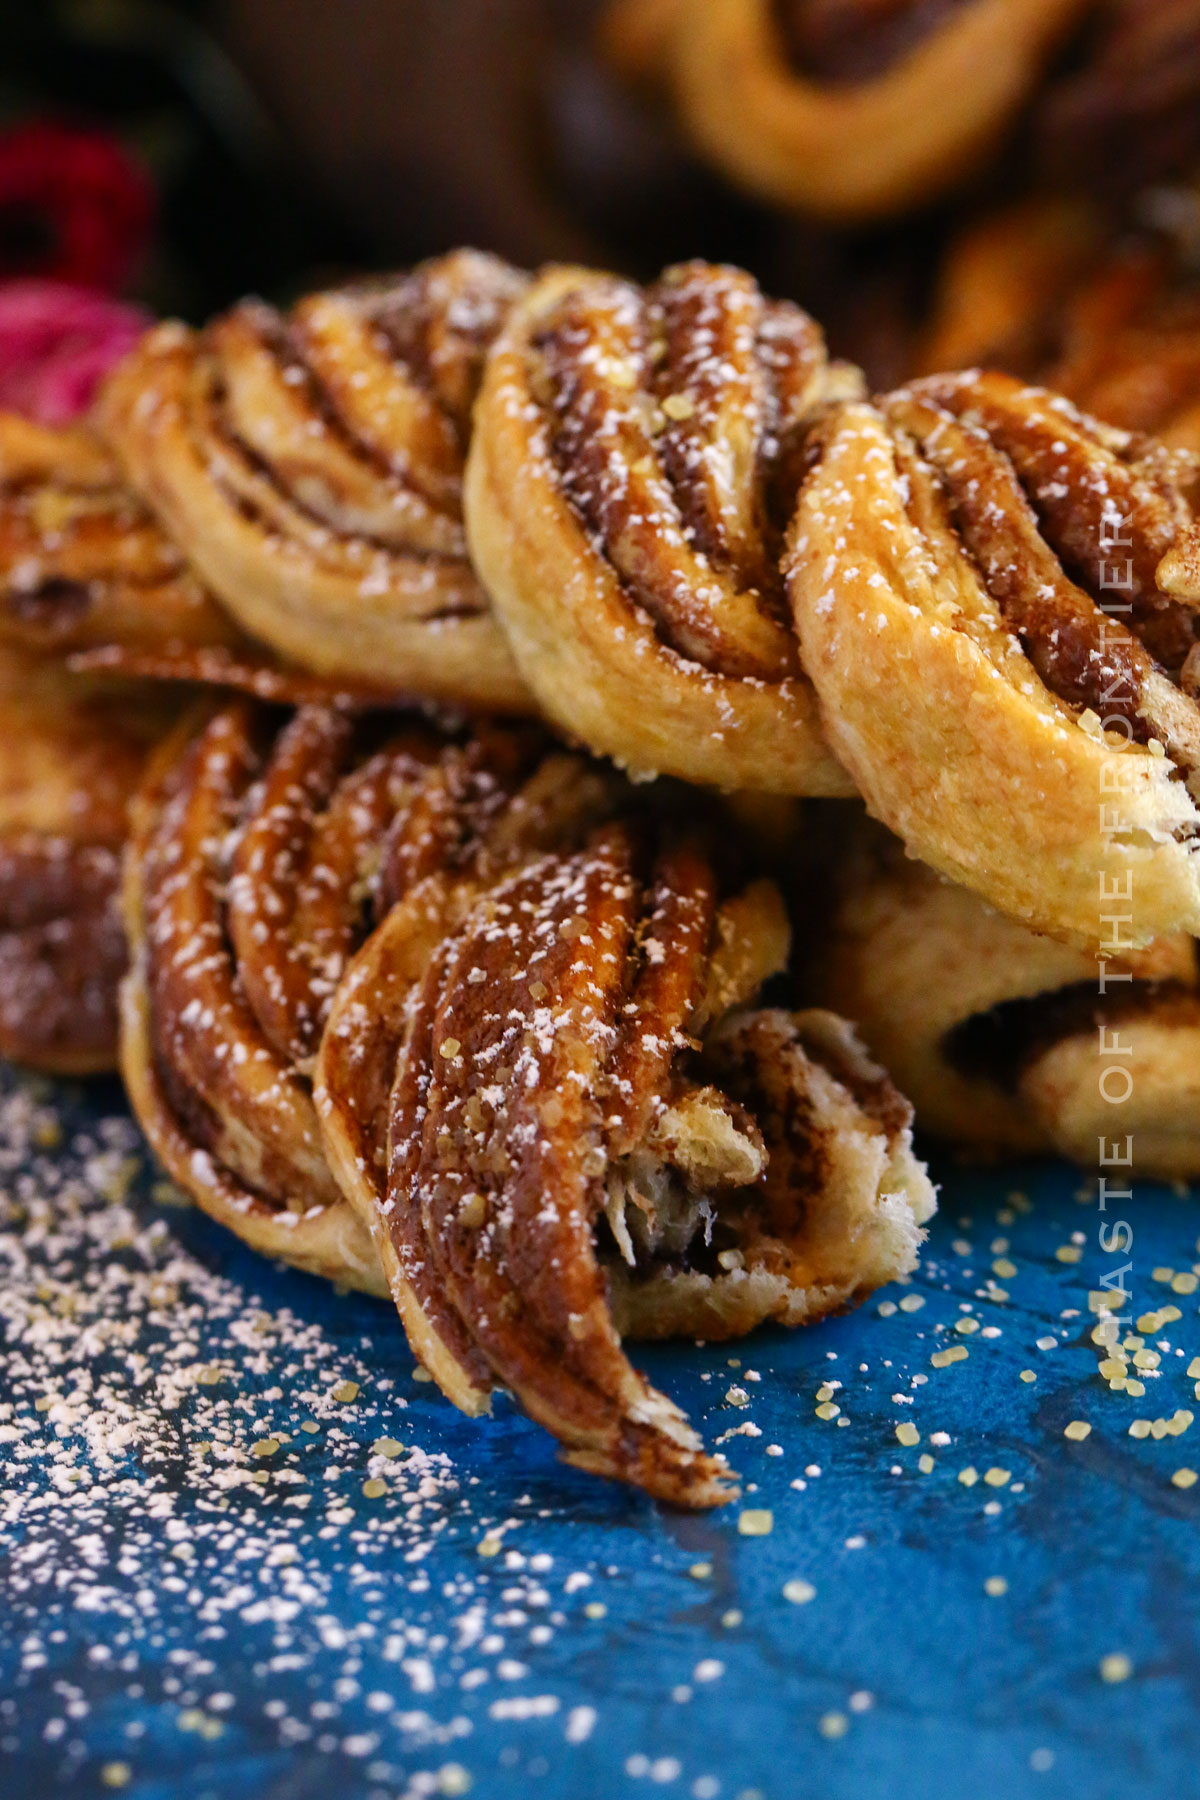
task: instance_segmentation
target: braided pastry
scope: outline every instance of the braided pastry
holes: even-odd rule
[[[386,830],[437,765],[446,747],[432,732],[403,722],[383,736],[337,709],[304,708],[272,739],[270,721],[242,701],[219,710],[201,729],[187,720],[158,755],[136,806],[126,885],[126,921],[133,963],[122,999],[122,1067],[131,1100],[150,1141],[174,1178],[208,1211],[257,1247],[300,1266],[375,1291],[383,1285],[368,1235],[344,1201],[326,1163],[311,1097],[310,1073],[328,1006],[345,962],[382,910],[390,869]]]
[[[1191,697],[1197,613],[1159,588],[1155,569],[1191,516],[1177,482],[1191,471],[1165,452],[1090,421],[1062,399],[1003,376],[970,372],[920,381],[871,405],[849,405],[820,428],[789,543],[789,585],[806,668],[817,690],[827,734],[874,812],[920,857],[1034,928],[1093,945],[1099,940],[1105,895],[1131,898],[1133,942],[1200,928],[1200,868],[1194,843],[1200,819],[1193,797],[1200,761],[1200,711]]]
[[[850,791],[823,744],[811,689],[800,672],[778,571],[778,552],[798,478],[803,431],[819,406],[858,385],[852,373],[827,363],[820,331],[797,307],[765,300],[750,277],[734,269],[693,262],[670,270],[646,290],[612,276],[564,267],[543,274],[513,310],[490,355],[478,402],[466,483],[466,513],[472,553],[524,676],[547,717],[632,770],[674,774],[698,783],[817,795]]]
[[[117,987],[126,962],[119,904],[119,874],[129,803],[155,741],[169,728],[169,714],[152,694],[131,686],[70,674],[55,664],[0,644],[0,1056],[56,1074],[86,1074],[115,1066]]]
[[[205,590],[120,475],[102,443],[82,428],[41,426],[15,414],[0,412],[0,644],[66,660],[72,668],[178,680],[212,682],[256,692],[265,698],[299,700],[330,695],[330,683],[279,664],[277,657],[248,639]]]
[[[773,203],[845,220],[891,215],[955,186],[988,153],[1025,102],[1052,54],[1090,0],[616,0],[602,30],[611,59],[629,75],[658,79],[670,88],[683,123],[696,147],[737,184]]]
[[[913,1101],[921,1127],[946,1139],[993,1153],[1053,1151],[1095,1168],[1098,1143],[1117,1143],[1121,1155],[1128,1137],[1138,1173],[1191,1179],[1200,1173],[1200,997],[1194,940],[1184,937],[1160,940],[1142,950],[1099,959],[1027,931],[903,854],[896,842],[877,830],[854,835],[839,870],[841,897],[828,932],[814,938],[812,978],[820,998],[858,1019],[864,1039]]]
[[[460,511],[461,469],[472,403],[486,347],[523,281],[497,260],[463,251],[424,266],[406,278],[315,294],[299,302],[285,318],[259,302],[243,303],[199,335],[177,324],[154,329],[110,377],[98,401],[97,421],[133,484],[196,571],[240,626],[294,664],[347,686],[414,692],[455,703],[521,711],[529,704],[467,560]]]
[[[711,855],[623,805],[618,816],[584,830],[594,809],[572,803],[581,775],[564,768],[538,797],[555,830],[506,834],[509,858],[519,838],[526,847],[503,871],[493,844],[486,876],[450,892],[438,873],[415,885],[359,953],[335,999],[321,1053],[316,1092],[334,1167],[373,1233],[413,1349],[451,1399],[472,1415],[486,1409],[492,1384],[503,1384],[564,1443],[567,1460],[679,1504],[707,1507],[731,1496],[722,1462],[709,1457],[680,1412],[631,1368],[620,1335],[730,1337],[770,1318],[793,1324],[821,1316],[911,1267],[934,1196],[910,1148],[908,1107],[835,1016],[748,1009],[788,951],[778,893],[762,881],[724,899]],[[555,846],[530,855],[534,836]]]

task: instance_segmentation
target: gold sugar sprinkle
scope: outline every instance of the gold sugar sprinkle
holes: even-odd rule
[[[355,1401],[360,1391],[359,1383],[350,1380],[343,1380],[335,1385],[331,1392],[332,1399],[338,1403],[349,1404]]]
[[[913,1313],[923,1308],[926,1302],[924,1297],[918,1294],[911,1294],[904,1297],[899,1304],[900,1310],[905,1313]]]
[[[1073,1420],[1065,1426],[1064,1435],[1069,1440],[1080,1442],[1084,1441],[1091,1433],[1092,1428],[1089,1422],[1081,1420]]]
[[[251,1448],[251,1455],[257,1458],[262,1458],[274,1455],[280,1449],[280,1442],[278,1438],[270,1437],[256,1441]]]
[[[397,1458],[403,1452],[403,1445],[393,1438],[384,1437],[377,1440],[373,1447],[373,1453],[384,1457],[391,1461]]]
[[[958,1472],[957,1480],[964,1486],[971,1487],[975,1485],[979,1479],[978,1473],[974,1466],[970,1465]]]
[[[813,1584],[802,1578],[793,1578],[784,1584],[782,1591],[785,1598],[792,1604],[802,1605],[811,1602],[816,1596],[817,1590]]]
[[[1200,1479],[1195,1471],[1187,1467],[1182,1467],[1173,1473],[1171,1478],[1172,1484],[1181,1489],[1190,1489]]]
[[[502,1547],[501,1539],[490,1534],[484,1536],[476,1546],[476,1554],[482,1557],[489,1558],[496,1556],[500,1551]]]
[[[936,1368],[942,1368],[966,1359],[969,1354],[967,1347],[962,1345],[952,1345],[947,1348],[933,1353],[930,1358],[931,1365]]]
[[[935,1467],[935,1459],[928,1453],[923,1453],[918,1460],[918,1469],[924,1474],[931,1473]]]
[[[917,1427],[910,1422],[904,1422],[896,1425],[895,1434],[898,1441],[905,1446],[915,1446],[920,1440],[920,1433]]]
[[[746,1509],[739,1514],[738,1529],[739,1535],[751,1537],[767,1536],[773,1531],[773,1513],[768,1509]]]
[[[993,1487],[1004,1487],[1011,1478],[1011,1471],[994,1466],[985,1471],[983,1478],[986,1484]]]
[[[1023,1382],[1027,1383],[1036,1382],[1037,1378],[1036,1372],[1030,1369],[1025,1369],[1020,1372],[1019,1379]]]
[[[668,418],[677,421],[683,421],[694,416],[696,409],[695,402],[685,394],[678,393],[666,396],[661,403],[661,409]]]
[[[369,1499],[381,1498],[387,1491],[386,1481],[378,1477],[373,1477],[365,1481],[362,1485],[363,1496]]]
[[[1000,1597],[1008,1593],[1008,1581],[1002,1576],[991,1576],[984,1581],[984,1591],[991,1597]]]
[[[461,1048],[461,1042],[452,1036],[443,1040],[439,1048],[440,1055],[447,1060],[452,1060],[459,1055]]]
[[[1132,1659],[1126,1653],[1114,1652],[1106,1655],[1100,1660],[1099,1671],[1102,1681],[1109,1684],[1116,1684],[1127,1680],[1133,1673]]]
[[[818,1730],[823,1737],[831,1741],[839,1739],[845,1735],[849,1727],[849,1721],[844,1713],[832,1711],[821,1716],[818,1722]]]

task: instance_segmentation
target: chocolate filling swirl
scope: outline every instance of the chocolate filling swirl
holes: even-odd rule
[[[1200,711],[1179,684],[1190,687],[1190,656],[1199,636],[1197,612],[1162,592],[1155,577],[1159,563],[1190,516],[1180,484],[1192,470],[1157,447],[1097,425],[1061,398],[1001,375],[970,373],[929,378],[897,391],[880,404],[896,435],[898,468],[908,484],[909,508],[935,551],[952,544],[971,559],[1005,622],[1020,639],[1041,680],[1058,698],[1105,721],[1123,720],[1135,742],[1157,739],[1186,775],[1200,768]]]
[[[566,288],[541,321],[531,346],[538,363],[533,386],[547,412],[549,448],[570,501],[618,575],[631,602],[651,618],[662,642],[687,661],[723,675],[777,682],[798,672],[794,643],[785,624],[778,553],[798,478],[798,456],[803,430],[842,372],[830,371],[818,326],[797,307],[764,299],[751,277],[736,269],[692,262],[671,269],[645,291],[614,277],[590,276]]]

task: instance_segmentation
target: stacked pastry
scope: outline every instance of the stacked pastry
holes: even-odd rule
[[[821,1317],[913,1268],[934,1200],[890,1066],[934,1129],[963,1141],[1089,1154],[1087,1034],[1094,1030],[1098,952],[1115,993],[1109,1027],[1130,1032],[1156,1076],[1138,1089],[1146,1166],[1190,1169],[1200,760],[1194,463],[1003,374],[934,376],[870,401],[857,370],[828,361],[819,327],[737,270],[693,262],[644,286],[578,267],[526,275],[462,252],[399,279],[310,296],[285,315],[247,303],[200,332],[159,326],[113,374],[86,429],[53,434],[0,425],[0,640],[11,676],[13,805],[0,819],[0,1019],[9,1053],[53,1068],[93,1068],[112,1053],[119,847],[125,832],[119,1061],[135,1108],[156,1153],[198,1204],[266,1253],[394,1299],[415,1352],[452,1401],[474,1414],[504,1385],[579,1464],[688,1506],[725,1499],[731,1474],[625,1357],[623,1335],[725,1337]],[[1136,896],[1126,940],[1113,952],[1098,887]],[[895,838],[865,839],[857,793]]]

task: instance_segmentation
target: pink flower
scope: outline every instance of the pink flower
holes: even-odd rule
[[[0,132],[0,277],[41,277],[114,292],[122,288],[145,255],[156,210],[154,190],[145,172],[117,140],[102,132],[82,129],[49,120],[34,120]]]
[[[0,407],[17,411],[48,425],[69,422],[87,409],[99,381],[146,329],[150,319],[140,309],[92,292],[51,281],[21,280],[0,284]]]

